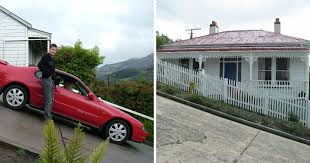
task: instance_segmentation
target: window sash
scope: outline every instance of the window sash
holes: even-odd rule
[[[258,61],[258,70],[270,70],[271,72],[272,68],[272,58],[259,58]]]

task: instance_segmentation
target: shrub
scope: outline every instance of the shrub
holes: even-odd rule
[[[89,84],[91,80],[95,78],[95,70],[96,66],[102,63],[104,57],[99,54],[99,49],[96,45],[95,47],[91,49],[87,49],[83,48],[82,43],[82,42],[78,40],[74,45],[75,46],[61,46],[55,55],[56,68],[72,74],[78,77],[84,82],[88,85]]]
[[[180,90],[174,87],[170,86],[168,87],[164,85],[163,84],[158,82],[157,85],[157,89],[167,93],[173,95],[177,94],[181,92]]]
[[[295,114],[291,112],[288,114],[288,120],[294,122],[299,122],[299,119],[298,115]]]
[[[193,94],[193,90],[195,89],[195,83],[194,82],[190,82],[189,87],[189,94]]]

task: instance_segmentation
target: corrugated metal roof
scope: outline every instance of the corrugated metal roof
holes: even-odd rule
[[[251,46],[249,47],[264,45],[268,46],[274,44],[280,44],[284,45],[293,44],[309,44],[310,42],[310,41],[307,40],[276,33],[262,30],[236,30],[234,31],[226,31],[208,35],[203,36],[177,42],[172,43],[165,46],[163,48],[167,47],[194,46],[192,47],[199,46],[204,46],[204,45],[212,47],[216,46],[221,47],[221,45],[225,45],[225,47],[230,46]]]

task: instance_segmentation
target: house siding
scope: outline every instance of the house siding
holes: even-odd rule
[[[306,79],[306,74],[305,76],[306,72],[305,69],[307,68],[306,64],[301,59],[297,58],[293,58],[291,59],[290,60],[290,80],[301,81],[307,81],[310,79]]]
[[[11,64],[20,66],[24,66],[28,64],[28,42],[26,41],[21,41],[27,39],[27,32],[28,28],[4,13],[0,11],[0,22],[1,20],[0,29],[0,59],[2,59],[10,63]]]
[[[210,75],[219,77],[220,75],[220,59],[218,58],[208,58],[205,63],[205,68],[204,66],[205,72],[206,74],[210,74]]]
[[[28,31],[28,37],[37,37],[49,39],[49,37],[45,34],[42,33],[38,31],[34,31],[31,29],[29,30]]]

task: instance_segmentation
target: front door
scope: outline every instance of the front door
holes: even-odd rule
[[[225,63],[225,71],[224,78],[229,78],[227,79],[234,80],[235,82],[236,78],[237,74],[236,75],[237,69],[237,64],[235,63]]]

